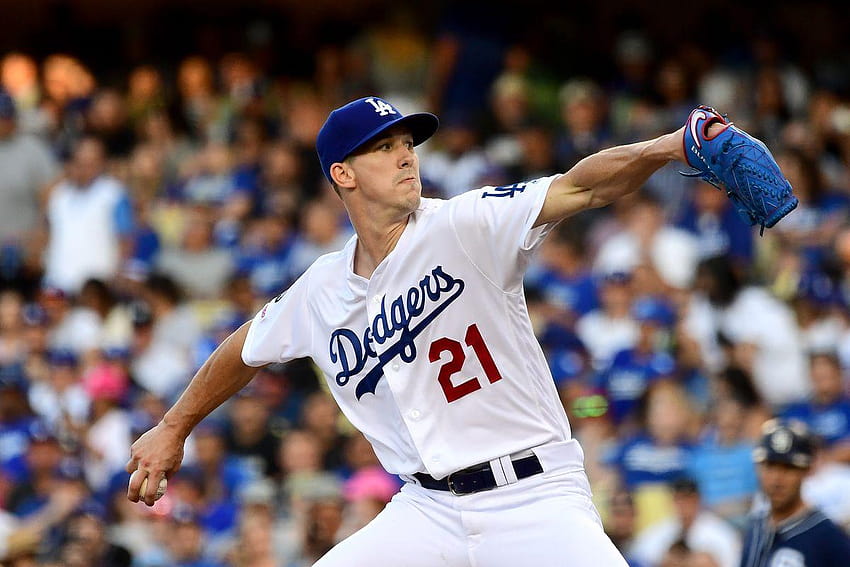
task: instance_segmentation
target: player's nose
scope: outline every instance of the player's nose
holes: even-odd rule
[[[402,169],[406,169],[411,167],[415,163],[416,157],[415,151],[411,148],[405,147],[402,151],[399,161],[399,167]]]

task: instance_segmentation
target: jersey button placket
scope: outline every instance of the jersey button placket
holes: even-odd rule
[[[378,313],[382,299],[382,294],[375,294],[368,300],[367,309],[367,315],[370,321],[374,319],[374,318]]]

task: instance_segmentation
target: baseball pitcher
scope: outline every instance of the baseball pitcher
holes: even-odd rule
[[[406,479],[406,484],[376,519],[318,560],[318,566],[493,567],[590,567],[627,565],[604,532],[591,498],[580,446],[571,436],[570,426],[528,316],[522,285],[524,272],[540,243],[558,222],[584,209],[599,207],[638,189],[652,173],[671,160],[687,161],[745,206],[753,198],[738,192],[745,167],[764,174],[770,164],[757,165],[743,149],[762,150],[711,109],[699,108],[681,130],[648,141],[606,150],[585,159],[564,174],[497,187],[488,186],[447,200],[423,198],[416,147],[435,133],[439,120],[429,112],[404,115],[386,100],[366,96],[332,111],[315,142],[322,169],[345,205],[356,233],[342,250],[319,258],[296,282],[220,345],[160,423],[134,443],[127,469],[131,474],[128,499],[153,505],[159,485],[179,468],[185,439],[196,424],[246,384],[260,366],[310,355],[322,370],[335,399],[349,420],[368,438],[385,469]],[[760,200],[750,221],[769,226],[794,205],[788,184],[775,169],[768,190],[746,189]]]

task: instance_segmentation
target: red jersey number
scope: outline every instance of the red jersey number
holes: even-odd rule
[[[441,360],[443,352],[448,352],[450,356],[440,367],[438,381],[448,402],[450,403],[481,388],[481,384],[478,377],[472,377],[456,385],[452,380],[453,375],[461,371],[466,357],[463,345],[455,339],[444,337],[433,341],[429,350],[429,360],[433,363]],[[472,324],[467,329],[464,339],[466,346],[471,347],[482,367],[488,380],[491,384],[496,382],[502,378],[500,373],[494,362],[491,354],[476,324]]]

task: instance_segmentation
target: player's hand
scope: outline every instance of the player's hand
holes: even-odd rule
[[[167,479],[180,468],[183,457],[185,438],[173,429],[161,422],[142,436],[132,445],[130,452],[130,459],[127,464],[126,469],[131,475],[128,486],[127,498],[133,502],[144,501],[146,505],[153,506],[157,497],[157,490],[162,479]],[[146,490],[145,494],[140,494],[142,484],[145,479],[150,479],[146,484]]]

